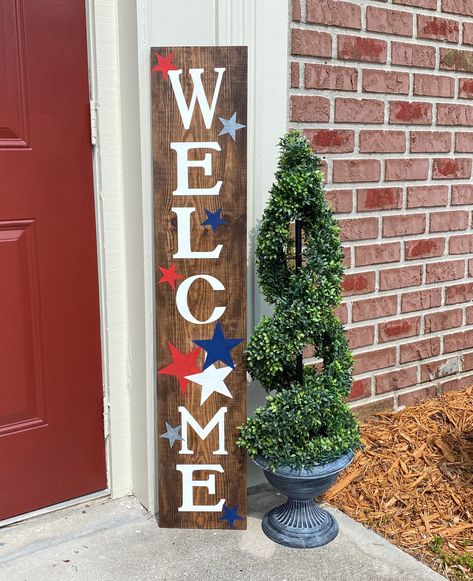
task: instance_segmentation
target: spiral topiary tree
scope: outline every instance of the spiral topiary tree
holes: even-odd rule
[[[305,137],[299,131],[290,131],[280,142],[281,151],[276,179],[257,235],[256,258],[260,285],[266,301],[274,305],[273,316],[261,318],[247,348],[247,361],[249,373],[268,393],[266,405],[257,409],[254,414],[240,430],[238,444],[246,448],[251,457],[262,457],[273,470],[282,466],[301,469],[334,460],[349,450],[361,448],[357,423],[346,402],[352,382],[352,358],[341,324],[334,314],[334,307],[341,301],[341,280],[343,273],[343,258],[338,227],[325,200],[322,174],[318,160]],[[304,235],[304,261],[301,267],[296,266],[292,225],[295,220],[301,223]],[[322,365],[298,369],[298,359],[306,345],[313,345]]]

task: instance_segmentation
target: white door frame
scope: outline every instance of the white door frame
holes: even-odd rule
[[[99,256],[105,415],[109,485],[113,498],[134,493],[151,512],[156,510],[156,378],[154,332],[155,326],[151,125],[149,58],[151,43],[165,45],[168,38],[175,46],[188,44],[181,31],[180,21],[182,4],[187,6],[186,18],[192,21],[192,11],[202,11],[204,3],[213,23],[205,37],[192,44],[249,45],[248,230],[252,231],[265,203],[276,165],[276,145],[287,126],[289,0],[166,0],[87,0],[91,99],[96,103],[98,136],[94,157],[98,252]],[[249,268],[248,306],[249,330],[260,316],[263,306],[257,291],[253,269]],[[177,16],[174,30],[163,24],[161,42],[159,22],[171,8]],[[257,402],[250,397],[251,408]],[[159,19],[153,27],[152,17]]]

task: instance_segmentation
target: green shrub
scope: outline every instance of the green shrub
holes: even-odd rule
[[[276,179],[258,231],[256,250],[257,269],[261,288],[266,301],[274,305],[273,316],[261,318],[247,348],[248,371],[268,393],[266,405],[257,409],[254,414],[240,430],[238,444],[246,448],[251,457],[263,456],[274,470],[278,466],[305,468],[335,459],[350,449],[361,448],[356,420],[345,402],[352,384],[352,359],[341,324],[332,311],[341,299],[341,280],[343,273],[343,255],[340,243],[339,229],[325,200],[322,173],[317,159],[305,137],[299,131],[290,131],[280,142],[281,151]],[[296,360],[306,345],[315,345],[316,354],[323,362],[323,369],[304,366],[302,386],[297,380]],[[296,269],[291,224],[296,219],[301,219],[304,236],[304,263],[302,268]]]

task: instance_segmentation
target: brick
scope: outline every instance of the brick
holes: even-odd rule
[[[395,366],[396,358],[396,351],[395,347],[388,347],[390,348],[381,349],[360,354],[356,354],[355,357],[354,373],[355,375],[389,367]]]
[[[473,105],[442,104],[437,104],[437,125],[456,126],[462,125],[467,126],[473,126]]]
[[[398,402],[398,406],[410,406],[415,405],[425,400],[435,397],[437,394],[436,389],[435,386],[424,388],[399,395]]]
[[[437,337],[421,340],[406,344],[400,345],[400,363],[406,363],[412,361],[421,360],[436,356],[440,354],[440,339]]]
[[[375,289],[375,285],[376,279],[375,274],[372,270],[371,272],[358,273],[347,275],[346,274],[342,282],[342,286],[345,296],[352,295],[359,295],[373,292]]]
[[[436,10],[437,6],[437,0],[393,0],[393,3],[396,4],[408,6],[418,7],[427,9]]]
[[[303,359],[305,359],[314,358],[316,354],[315,347],[312,345],[306,345],[303,350]]]
[[[468,16],[473,16],[473,5],[470,0],[442,0],[442,11],[457,14]]]
[[[473,235],[469,234],[465,235],[451,236],[449,240],[449,252],[451,255],[468,254],[473,253]]]
[[[364,69],[362,75],[362,88],[363,92],[399,94],[409,94],[409,77],[408,73],[393,71],[389,71],[369,69]]]
[[[376,210],[381,210],[398,209],[402,207],[402,188],[369,188],[367,189],[361,189],[357,190],[357,209],[359,212]]]
[[[341,228],[340,237],[342,241],[366,240],[373,238],[377,238],[378,232],[378,219],[374,217],[368,217],[366,218],[359,218],[340,220],[339,225]]]
[[[419,286],[422,282],[422,267],[419,265],[397,268],[382,270],[380,272],[380,291],[387,290],[397,289],[414,286]]]
[[[463,44],[472,45],[473,45],[473,23],[463,23]]]
[[[459,25],[458,21],[430,16],[426,16],[419,14],[417,16],[417,34],[418,38],[430,39],[457,43],[459,38]]]
[[[469,215],[467,211],[451,211],[449,212],[435,212],[430,214],[430,232],[445,232],[459,230],[465,230],[468,226],[468,219]]]
[[[470,302],[473,298],[473,283],[464,283],[460,284],[454,285],[445,288],[445,304],[448,305],[457,304],[466,302]]]
[[[292,55],[323,57],[330,57],[332,53],[332,39],[330,33],[312,30],[292,29],[291,34],[291,51]]]
[[[348,310],[346,304],[342,304],[337,307],[334,311],[335,316],[339,319],[342,324],[346,324],[348,321]]]
[[[307,14],[306,18],[307,22],[311,23],[348,28],[361,29],[361,11],[360,7],[354,4],[339,0],[307,0]]]
[[[348,401],[353,401],[366,398],[371,395],[371,378],[366,378],[364,379],[358,379],[353,382],[348,399]]]
[[[473,204],[473,185],[469,184],[464,184],[460,185],[452,185],[452,194],[451,201],[452,205],[458,205],[469,204],[467,205]]]
[[[440,378],[455,374],[459,371],[459,361],[458,357],[452,357],[454,358],[444,359],[426,363],[421,365],[421,382],[425,382],[434,381]]]
[[[464,331],[450,334],[444,336],[444,352],[448,353],[465,350],[473,347],[473,330]]]
[[[308,122],[328,122],[330,113],[330,103],[327,98],[316,96],[307,96],[293,95],[291,98],[291,121]]]
[[[419,234],[425,232],[426,220],[425,214],[405,214],[407,215],[388,216],[383,218],[383,237],[401,236]]]
[[[339,59],[346,60],[351,60],[367,62],[371,62],[386,63],[387,59],[387,43],[383,40],[368,38],[343,35],[338,35],[337,55]]]
[[[435,48],[418,44],[412,44],[397,42],[392,42],[392,64],[404,66],[414,66],[422,68],[435,68],[435,59],[436,53]]]
[[[462,357],[462,371],[466,371],[471,370],[473,369],[473,353],[469,353],[467,354],[463,354]]]
[[[344,247],[346,248],[342,248],[343,253],[344,257],[343,264],[344,268],[346,269],[351,267],[351,249],[348,247]]]
[[[394,124],[403,124],[430,125],[432,122],[432,104],[420,102],[392,101],[390,104],[389,123]]]
[[[326,198],[333,211],[336,213],[348,213],[352,211],[353,205],[353,195],[352,190],[332,190],[326,192]]]
[[[448,201],[448,186],[413,186],[407,188],[407,207],[410,208],[424,207],[439,206],[445,206]]]
[[[404,131],[392,131],[370,130],[362,130],[360,133],[360,153],[404,153],[406,150],[406,136]]]
[[[410,151],[413,153],[447,153],[451,151],[452,147],[452,133],[444,131],[412,131],[410,135]]]
[[[348,330],[345,332],[350,349],[354,349],[372,345],[374,341],[374,325],[369,326],[353,328]]]
[[[425,317],[425,333],[427,334],[462,326],[462,309],[455,309],[438,313],[426,314]]]
[[[431,75],[416,73],[414,75],[414,86],[413,91],[414,95],[422,96],[445,97],[454,97],[455,83],[455,79],[451,77],[438,75]]]
[[[469,99],[473,99],[473,79],[467,78],[461,78],[459,81],[459,97],[462,98]]]
[[[417,383],[417,367],[404,368],[391,372],[376,376],[376,393],[380,394],[409,387]]]
[[[335,98],[335,122],[342,123],[356,123],[379,124],[384,122],[384,102],[380,100],[368,99]]]
[[[433,160],[433,179],[468,179],[471,177],[472,169],[472,162],[471,158],[437,158]]]
[[[388,296],[385,296],[361,300],[353,302],[352,307],[352,318],[353,322],[365,321],[367,320],[374,319],[396,314],[397,306],[397,299],[395,295]]]
[[[373,416],[380,413],[393,411],[394,405],[394,397],[388,397],[362,405],[357,406],[352,408],[352,410],[359,422],[361,423]]]
[[[411,260],[441,256],[444,252],[445,246],[445,238],[429,238],[425,239],[405,241],[405,256],[406,260]]]
[[[316,153],[349,153],[354,151],[354,131],[338,129],[319,129],[317,130],[305,130],[304,132],[312,147]]]
[[[440,69],[447,70],[469,72],[473,72],[473,51],[461,50],[450,48],[440,48]]]
[[[311,89],[318,89],[342,91],[356,91],[358,82],[358,73],[357,69],[348,67],[323,65],[319,64],[305,63],[305,87]]]
[[[440,306],[441,302],[441,288],[434,288],[419,291],[415,291],[403,294],[401,298],[401,312],[404,313],[417,311],[421,311]]]
[[[463,278],[465,269],[465,265],[464,260],[452,260],[454,261],[431,263],[426,265],[426,284],[448,281]]]
[[[473,323],[473,306],[468,306],[465,308],[466,318],[466,324],[469,325]],[[469,261],[471,267],[471,260],[471,258]],[[471,272],[471,268],[469,269]]]
[[[379,343],[381,343],[408,337],[417,336],[420,330],[420,316],[414,317],[381,323],[378,326]]]
[[[469,132],[457,132],[455,138],[455,151],[461,153],[473,153],[473,133]]]
[[[291,88],[297,88],[299,87],[300,67],[299,63],[297,62],[291,62]]]
[[[392,181],[421,180],[427,180],[429,169],[429,159],[408,158],[403,159],[385,159],[385,181]]]
[[[355,266],[361,266],[396,262],[400,260],[400,242],[390,242],[392,243],[377,244],[358,246],[355,249]]]
[[[442,382],[440,387],[441,393],[447,393],[453,391],[457,391],[465,389],[473,384],[473,375],[467,375],[469,376],[453,379],[449,381]]]
[[[292,20],[295,21],[300,21],[301,19],[301,9],[300,0],[292,0]]]
[[[368,6],[366,14],[366,30],[376,32],[398,35],[405,36],[412,36],[413,32],[413,17],[411,13],[392,10],[376,7]]]
[[[373,159],[340,159],[333,161],[333,183],[340,183],[373,182],[379,182],[381,173],[380,161]]]

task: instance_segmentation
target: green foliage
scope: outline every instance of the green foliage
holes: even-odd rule
[[[430,550],[442,561],[447,565],[451,567],[458,566],[462,568],[459,572],[459,578],[471,579],[469,573],[473,573],[473,556],[467,552],[456,554],[443,550],[445,543],[445,539],[440,536],[436,536],[429,544]],[[464,541],[463,548],[466,548],[470,544],[468,541]],[[464,570],[468,568],[468,572]]]
[[[341,280],[343,273],[343,258],[338,227],[325,200],[322,175],[318,161],[305,137],[299,131],[291,131],[280,142],[281,151],[278,169],[268,205],[264,212],[257,239],[256,256],[260,285],[266,301],[275,305],[272,317],[262,317],[247,348],[248,371],[269,394],[266,405],[257,409],[254,416],[241,428],[238,444],[246,448],[251,457],[263,456],[274,469],[279,466],[305,468],[335,459],[350,449],[360,448],[358,425],[345,402],[352,384],[352,359],[341,324],[332,312],[341,299]],[[316,355],[323,360],[323,370],[304,366],[303,385],[297,384],[296,359],[306,345],[315,345]],[[296,270],[291,224],[296,218],[302,221],[305,242],[303,267]]]

